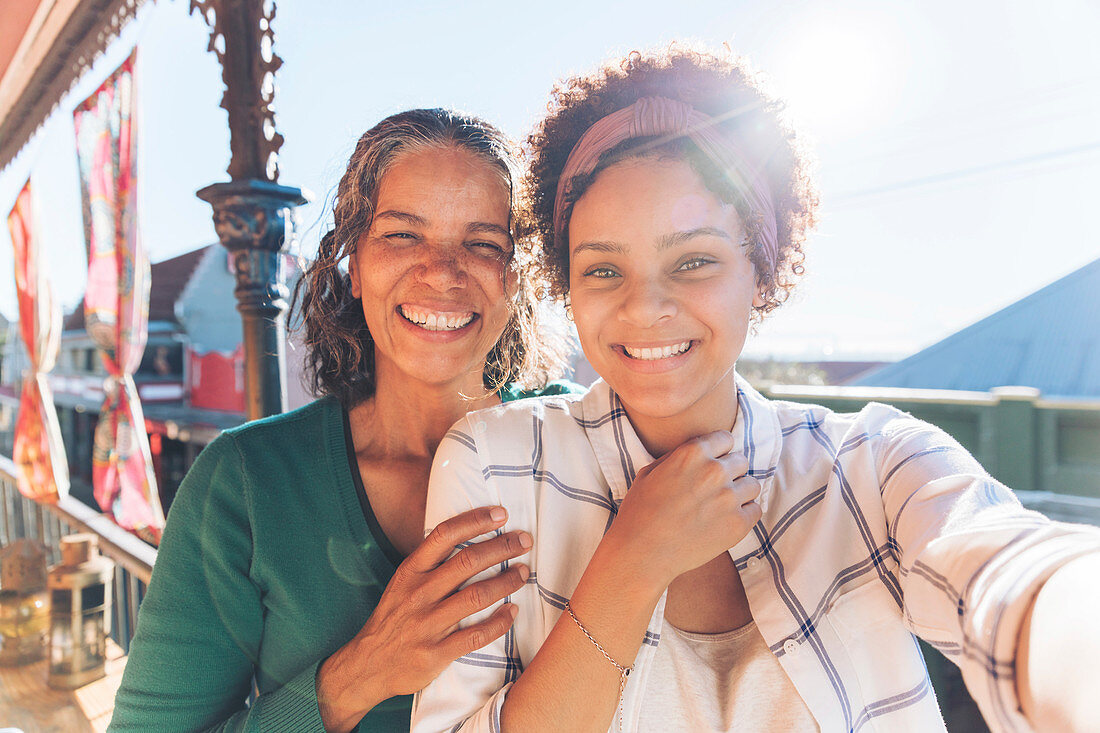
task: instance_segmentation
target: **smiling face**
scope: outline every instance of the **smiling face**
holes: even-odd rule
[[[349,262],[353,296],[361,299],[365,320],[374,342],[377,385],[393,385],[393,380],[410,379],[431,385],[448,385],[475,393],[480,389],[487,355],[498,340],[509,319],[507,300],[513,280],[509,265],[514,247],[510,233],[510,193],[501,171],[478,156],[459,148],[445,147],[404,153],[391,164],[379,183],[374,217],[367,233],[359,240]]]
[[[621,398],[638,432],[651,451],[661,443],[658,433],[676,443],[703,432],[731,428],[736,412],[736,389],[732,370],[746,340],[753,304],[761,302],[752,265],[743,246],[745,232],[735,207],[720,200],[706,188],[698,174],[685,162],[673,159],[633,158],[613,165],[600,173],[575,205],[569,225],[570,259],[569,276],[570,300],[583,351],[594,368]]]

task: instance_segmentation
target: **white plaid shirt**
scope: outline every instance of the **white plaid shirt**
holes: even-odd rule
[[[856,414],[836,414],[822,407],[766,400],[739,378],[739,411],[733,434],[761,485],[762,519],[731,552],[759,630],[823,731],[932,731],[945,729],[913,632],[959,664],[966,682],[993,731],[1028,730],[1015,694],[1014,659],[1019,627],[1035,591],[1054,570],[1074,557],[1100,549],[1100,533],[1093,528],[1056,523],[1022,508],[1012,492],[990,477],[960,445],[941,430],[887,406],[872,403]],[[652,461],[633,429],[617,396],[600,380],[586,394],[523,400],[467,415],[439,445],[429,487],[426,522],[430,527],[466,509],[500,503],[510,512],[505,530],[524,529],[533,535],[528,583],[510,598],[520,607],[515,624],[503,638],[452,663],[414,702],[412,731],[500,731],[500,708],[510,686],[550,633],[639,468]],[[663,597],[652,617],[623,698],[624,730],[635,731],[648,675],[663,628]]]

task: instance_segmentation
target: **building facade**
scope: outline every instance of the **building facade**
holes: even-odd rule
[[[244,373],[241,316],[237,313],[231,255],[220,245],[209,245],[152,265],[148,341],[134,378],[143,407],[157,482],[163,506],[167,509],[183,477],[200,450],[223,430],[245,421]],[[58,360],[50,378],[69,465],[73,494],[92,506],[92,450],[107,373],[94,344],[85,331],[82,304],[65,317]],[[21,342],[10,325],[0,364],[0,433],[6,455],[11,455],[11,431],[18,406],[19,382],[28,362]],[[292,409],[312,399],[302,384],[301,349],[296,349],[293,336],[288,341],[288,404]],[[297,278],[296,261],[286,258],[292,284]]]

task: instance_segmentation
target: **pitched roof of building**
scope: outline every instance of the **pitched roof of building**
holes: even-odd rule
[[[219,245],[208,245],[156,263],[151,264],[151,283],[149,313],[150,323],[158,321],[176,323],[175,305],[203,256],[210,247]],[[83,301],[64,320],[64,331],[85,329]]]
[[[1100,258],[1074,272],[907,358],[877,370],[854,381],[857,385],[891,387],[952,389],[985,391],[1000,386],[1025,386],[1039,389],[1044,395],[1053,396],[1100,398]]]

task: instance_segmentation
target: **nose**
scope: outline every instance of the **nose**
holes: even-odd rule
[[[439,292],[444,292],[465,287],[467,283],[467,272],[460,253],[451,246],[425,246],[423,255],[417,265],[417,279]]]
[[[622,321],[636,327],[647,328],[672,318],[677,314],[678,308],[675,298],[660,282],[653,280],[641,280],[628,287],[624,294],[624,298],[620,305],[618,318]]]

